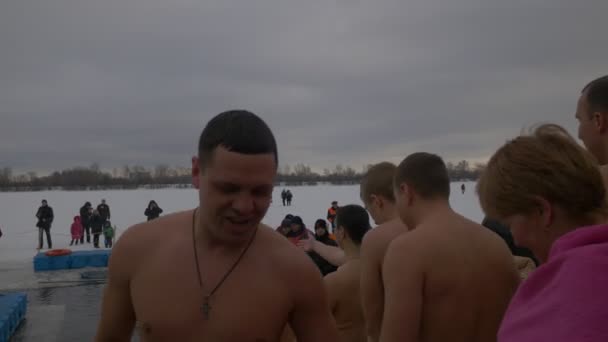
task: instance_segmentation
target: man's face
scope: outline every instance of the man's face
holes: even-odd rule
[[[596,121],[596,115],[601,115],[596,113],[592,113],[586,99],[586,95],[584,92],[580,97],[578,101],[575,116],[578,122],[578,137],[583,143],[589,152],[595,156],[600,162],[600,164],[604,164],[608,161],[601,160],[603,155],[602,150],[602,137]]]
[[[376,195],[370,195],[370,197],[366,200],[362,199],[365,208],[368,212],[375,224],[378,225],[384,223],[382,218],[381,211],[380,207],[378,205],[378,201]]]
[[[340,248],[344,249],[344,242],[346,237],[345,233],[345,229],[342,226],[338,225],[335,230],[334,233],[336,240],[336,242]]]
[[[45,207],[49,204],[45,201],[42,201],[41,203],[43,207]]]
[[[199,193],[201,221],[206,229],[219,238],[230,240],[248,239],[251,232],[257,228],[270,206],[276,172],[276,164],[273,154],[253,155],[247,155],[229,151],[222,147],[217,147],[210,160],[205,162],[205,168],[201,169],[198,158],[193,158],[193,182]]]
[[[332,206],[334,209],[338,209],[338,203],[333,203]]]

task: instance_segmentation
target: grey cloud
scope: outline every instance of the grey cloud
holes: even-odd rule
[[[464,0],[352,1],[323,2],[245,1],[140,0],[76,1],[9,0],[0,4],[0,152],[1,163],[24,169],[53,169],[98,161],[103,167],[115,167],[126,163],[187,165],[202,127],[211,116],[229,108],[248,108],[265,118],[277,135],[284,163],[307,162],[320,169],[339,163],[358,165],[385,159],[394,159],[421,148],[437,151],[447,158],[483,158],[525,125],[540,121],[553,121],[574,128],[573,112],[578,92],[585,82],[608,71],[608,55],[603,24],[608,2],[601,0],[572,1],[558,0],[484,2]]]

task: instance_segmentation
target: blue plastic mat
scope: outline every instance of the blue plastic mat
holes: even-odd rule
[[[77,251],[65,256],[53,256],[51,257],[47,256],[43,253],[38,253],[34,258],[33,263],[35,272],[67,269],[75,269],[87,267],[107,267],[109,257],[111,253],[111,250],[93,250],[89,251]]]
[[[15,332],[21,322],[25,317],[27,309],[27,295],[23,293],[14,293],[12,294],[0,294],[0,342],[8,342],[11,337]]]

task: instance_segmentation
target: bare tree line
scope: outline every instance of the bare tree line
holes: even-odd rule
[[[15,175],[10,167],[0,168],[0,191],[35,191],[55,189],[68,190],[134,189],[143,187],[150,188],[160,188],[171,187],[186,188],[191,186],[191,168],[179,167],[172,167],[166,164],[160,164],[151,169],[140,165],[129,165],[110,171],[102,171],[98,163],[94,163],[88,167],[76,167],[54,172],[46,176],[38,176],[36,172],[28,172]],[[284,165],[278,169],[277,183],[290,186],[305,185],[316,185],[320,183],[327,183],[341,185],[358,183],[364,174],[371,165],[366,165],[362,170],[358,171],[349,166],[337,165],[332,169],[326,168],[320,173],[316,172],[309,166],[303,163],[298,163],[294,165]],[[476,163],[472,168],[467,160],[463,160],[455,164],[448,162],[447,166],[450,177],[453,181],[476,180],[485,165]]]

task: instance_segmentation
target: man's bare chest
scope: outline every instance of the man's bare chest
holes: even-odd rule
[[[138,332],[144,341],[252,341],[269,341],[276,340],[283,328],[290,310],[290,296],[270,272],[251,272],[246,269],[235,272],[206,300],[215,284],[201,288],[197,278],[191,273],[178,267],[172,270],[146,270],[133,279],[131,286],[131,295],[138,325]]]

